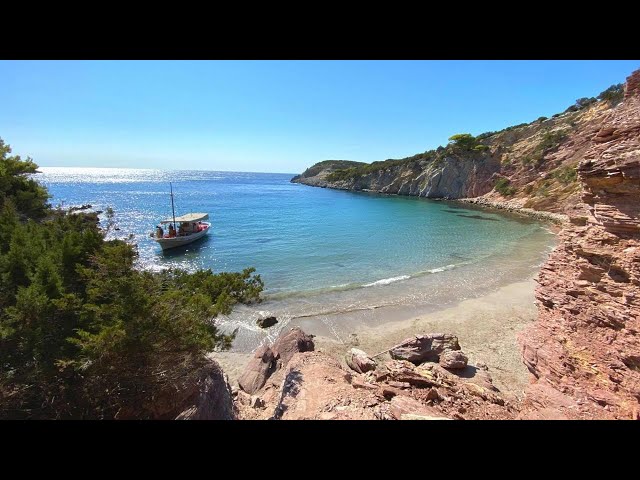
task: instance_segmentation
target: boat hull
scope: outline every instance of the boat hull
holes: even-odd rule
[[[197,240],[202,238],[207,235],[210,229],[210,225],[202,231],[183,236],[178,236],[170,238],[153,238],[161,247],[163,251],[170,249],[187,245]]]

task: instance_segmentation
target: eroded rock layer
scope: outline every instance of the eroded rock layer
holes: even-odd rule
[[[640,70],[627,78],[624,102],[608,113],[597,132],[591,138],[590,145],[578,167],[579,178],[583,188],[582,203],[571,214],[571,222],[559,235],[560,243],[540,272],[536,294],[539,310],[538,322],[521,335],[522,351],[525,363],[536,379],[527,392],[522,418],[640,418],[640,89]]]

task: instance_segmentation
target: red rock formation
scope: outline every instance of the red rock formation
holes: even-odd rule
[[[523,333],[520,338],[525,363],[536,379],[527,391],[522,418],[640,418],[640,124],[640,71],[636,71],[627,79],[624,102],[608,113],[579,166],[578,170],[583,189],[583,205],[572,214],[571,224],[559,234],[560,243],[540,272],[536,294],[539,310],[539,318],[535,325]]]
[[[339,362],[322,352],[299,352],[294,354],[285,367],[270,377],[265,385],[252,396],[242,391],[235,391],[235,404],[241,419],[383,419],[390,420],[427,419],[513,419],[518,413],[517,408],[504,397],[493,384],[490,375],[482,369],[469,365],[462,369],[447,370],[436,363],[428,362],[417,365],[405,360],[388,360],[384,364],[374,363],[375,369],[364,373],[358,373],[342,366]],[[365,352],[361,352],[363,356],[369,358]]]

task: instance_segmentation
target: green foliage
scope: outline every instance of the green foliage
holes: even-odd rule
[[[473,135],[466,133],[461,134],[457,134],[450,137],[449,136],[449,140],[453,146],[458,147],[464,150],[472,150],[477,144],[477,140]]]
[[[347,181],[361,176],[386,170],[392,168],[410,166],[414,167],[421,161],[427,161],[435,159],[438,155],[434,150],[426,152],[402,159],[388,159],[384,161],[377,161],[370,164],[359,164],[358,166],[342,169],[335,170],[327,176],[327,180],[331,182],[340,181]]]
[[[46,202],[49,197],[47,191],[34,180],[28,176],[36,172],[37,166],[30,157],[23,161],[20,156],[10,156],[11,148],[0,137],[0,208],[9,203],[14,206],[18,214],[32,218],[42,218],[45,214],[48,206]]]
[[[345,160],[326,160],[317,163],[312,166],[305,171],[302,175],[302,177],[311,177],[315,176],[323,170],[327,168],[344,169],[366,165],[365,163]]]
[[[552,173],[552,177],[557,179],[561,183],[565,185],[571,184],[577,181],[577,171],[575,165],[571,165],[563,167],[557,169]]]
[[[549,196],[550,194],[550,190],[551,182],[548,180],[544,180],[538,187],[535,192],[535,196],[543,197],[545,198]]]
[[[542,122],[548,119],[548,117],[543,116],[539,117],[536,121],[538,122]]]
[[[537,148],[540,152],[545,153],[557,149],[561,143],[567,136],[566,132],[562,131],[556,131],[552,132],[547,130],[543,133],[541,141],[538,145]]]
[[[624,87],[622,83],[612,85],[605,90],[599,94],[597,98],[602,101],[606,101],[611,106],[615,106],[623,100],[624,94]]]
[[[259,301],[264,283],[251,267],[238,273],[202,271],[190,273],[176,268],[156,273],[135,269],[136,248],[121,240],[104,241],[105,231],[99,228],[97,215],[92,213],[71,213],[48,208],[46,190],[24,178],[23,171],[35,171],[35,164],[13,159],[13,168],[0,170],[0,185],[9,186],[10,198],[2,203],[0,214],[0,418],[74,418],[153,417],[154,403],[160,395],[171,397],[176,385],[187,380],[203,362],[207,351],[229,348],[234,336],[221,333],[212,322],[215,316],[230,313],[235,304]],[[14,200],[27,198],[23,192],[34,193],[26,204]]]
[[[486,145],[481,144],[473,147],[473,149],[474,151],[483,152],[490,150],[490,147]]]
[[[523,165],[528,166],[533,165],[534,168],[538,168],[543,164],[546,153],[547,154],[558,148],[562,141],[566,138],[567,134],[565,131],[556,131],[552,132],[548,129],[543,131],[540,142],[530,154],[522,157],[521,161]]]
[[[478,135],[476,138],[479,141],[483,140],[492,136],[498,133],[499,132],[493,131],[489,131]]]
[[[499,178],[496,183],[494,187],[496,191],[498,191],[501,195],[506,196],[511,196],[515,194],[517,190],[516,188],[510,185],[510,180],[506,178]]]
[[[589,98],[588,97],[584,97],[576,100],[576,102],[565,110],[565,112],[575,112],[583,109],[597,102],[597,99],[593,97]]]

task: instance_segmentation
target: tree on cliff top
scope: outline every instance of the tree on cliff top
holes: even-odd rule
[[[16,208],[18,213],[25,216],[38,219],[43,217],[48,207],[46,202],[50,196],[44,188],[28,176],[36,172],[37,166],[30,157],[23,161],[20,156],[10,156],[11,148],[0,137],[0,208],[3,208],[6,203],[10,203]]]
[[[0,418],[145,418],[170,417],[177,413],[157,402],[175,395],[177,386],[183,385],[204,361],[206,352],[229,347],[234,337],[219,332],[211,319],[219,314],[228,314],[235,303],[259,301],[263,283],[251,268],[242,272],[213,274],[210,270],[191,273],[176,269],[155,273],[137,270],[134,265],[137,254],[135,247],[121,240],[105,241],[96,214],[63,212],[47,206],[48,192],[28,176],[38,168],[32,161],[8,156],[10,149],[1,141],[2,152],[0,160],[0,188],[3,194],[0,215]]]
[[[623,100],[624,94],[624,84],[620,83],[612,85],[605,90],[599,94],[597,98],[602,101],[607,101],[610,106],[615,106]]]
[[[469,150],[476,146],[477,141],[475,137],[468,133],[464,133],[458,134],[453,135],[448,139],[452,145],[459,147],[466,150]]]

